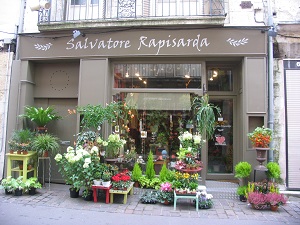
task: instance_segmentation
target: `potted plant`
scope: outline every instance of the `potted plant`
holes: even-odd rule
[[[267,195],[261,192],[255,191],[251,192],[250,191],[247,195],[247,199],[248,201],[251,205],[253,209],[263,209],[267,208],[268,204],[268,200]]]
[[[281,172],[279,164],[275,162],[268,162],[266,166],[267,170],[268,168],[267,174],[268,178],[275,180],[279,178],[280,178],[280,176]]]
[[[33,139],[32,144],[32,150],[37,152],[39,156],[48,157],[47,152],[48,152],[54,155],[58,153],[60,148],[59,138],[53,135],[45,133],[46,134],[42,134],[38,135]]]
[[[212,202],[213,196],[214,195],[209,194],[205,191],[201,191],[199,196],[198,201],[199,201],[198,204],[199,209],[208,209],[212,207],[213,205],[213,200]]]
[[[262,164],[267,158],[267,150],[269,150],[269,145],[272,139],[272,130],[263,126],[261,127],[256,127],[254,131],[250,133],[248,133],[248,136],[254,148],[256,149],[257,157],[256,159],[259,163],[258,169],[267,171],[266,170],[265,166],[262,165]]]
[[[102,174],[101,179],[102,177],[102,186],[107,187],[109,187],[111,184],[112,173],[108,171],[104,171]]]
[[[110,134],[106,142],[105,140],[104,140],[100,137],[96,138],[98,139],[96,140],[99,145],[102,146],[106,147],[105,153],[106,161],[109,161],[109,159],[116,161],[118,156],[119,156],[120,148],[123,147],[126,142],[126,140],[122,139],[119,134]]]
[[[166,205],[167,205],[173,202],[174,200],[174,192],[172,186],[172,184],[168,182],[165,182],[160,185],[160,189],[158,193],[158,198],[160,202]]]
[[[196,117],[197,125],[196,123],[196,128],[199,132],[201,134],[206,134],[207,139],[210,140],[213,136],[215,129],[216,116],[220,116],[221,118],[221,109],[217,106],[212,105],[214,104],[209,103],[209,97],[206,93],[203,97],[196,96],[193,98],[192,107],[194,111]]]
[[[135,183],[135,187],[138,187],[139,185],[138,179],[139,181],[139,179],[142,175],[142,170],[139,164],[139,163],[136,162],[134,165],[132,173],[132,179]]]
[[[240,187],[241,186],[247,185],[248,181],[247,182],[247,178],[249,178],[252,170],[252,165],[247,162],[240,162],[234,167],[235,173],[235,177],[239,179],[240,183]]]
[[[12,194],[13,189],[12,184],[12,178],[13,180],[12,176],[8,176],[8,177],[1,180],[1,186],[0,184],[1,189],[4,189],[5,190],[5,194]]]
[[[286,204],[287,200],[287,198],[284,194],[276,193],[277,192],[271,193],[271,192],[267,194],[267,196],[268,204],[269,204],[272,211],[277,211],[279,206],[282,205]]]
[[[36,189],[38,189],[42,188],[42,186],[40,182],[39,182],[37,177],[32,177],[26,180],[24,185],[25,191],[28,191],[29,195],[34,195],[36,193]]]
[[[237,189],[237,195],[239,195],[239,197],[240,201],[245,202],[247,201],[246,195],[247,189],[247,185],[242,185],[244,186],[239,186]]]
[[[12,188],[13,191],[15,196],[21,196],[23,194],[23,190],[25,187],[25,185],[23,181],[23,176],[19,176],[17,179],[11,178],[11,182]]]
[[[25,108],[24,114],[21,114],[20,117],[29,119],[37,125],[37,127],[38,131],[42,132],[46,131],[46,125],[50,122],[56,120],[62,119],[62,117],[57,115],[57,112],[53,111],[55,110],[54,107],[50,106],[46,108],[41,107],[27,106]]]
[[[158,201],[158,195],[157,191],[147,191],[141,196],[140,201],[141,199],[141,203],[146,204],[156,204]]]
[[[21,130],[17,130],[13,131],[11,139],[9,141],[9,145],[10,149],[14,148],[19,154],[24,153],[22,154],[27,154],[30,149],[31,151],[31,143],[35,136],[33,132],[32,132],[28,129],[19,129]]]

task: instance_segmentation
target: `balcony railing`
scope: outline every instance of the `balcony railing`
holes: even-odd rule
[[[140,19],[153,18],[176,18],[183,17],[188,19],[188,17],[209,16],[225,16],[224,0],[51,0],[51,9],[47,10],[41,10],[39,13],[39,24],[43,23],[76,21],[93,20],[97,21],[112,20]]]

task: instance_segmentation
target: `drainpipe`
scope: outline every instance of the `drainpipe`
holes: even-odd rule
[[[269,97],[268,120],[268,126],[273,132],[274,130],[274,97],[273,78],[273,40],[272,36],[268,34],[268,93]],[[268,0],[268,27],[270,28],[274,26],[273,21],[273,16],[271,4],[271,0]],[[273,162],[274,160],[274,155],[273,148],[274,150],[274,145],[273,141],[271,141],[270,146],[271,151],[270,149],[268,156],[268,162]]]

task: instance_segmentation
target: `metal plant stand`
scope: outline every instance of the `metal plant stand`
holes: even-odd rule
[[[38,157],[38,160],[37,173],[39,172],[40,159],[42,162],[42,182],[44,186],[45,184],[45,161],[48,160],[49,162],[48,175],[49,191],[50,189],[51,172],[51,162],[50,157]],[[37,177],[39,177],[38,174]]]

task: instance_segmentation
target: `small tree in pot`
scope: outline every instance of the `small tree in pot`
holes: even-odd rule
[[[235,166],[234,171],[235,169],[235,177],[239,179],[240,183],[240,187],[241,186],[247,185],[248,181],[247,179],[249,178],[252,170],[252,165],[247,162],[240,162]]]

